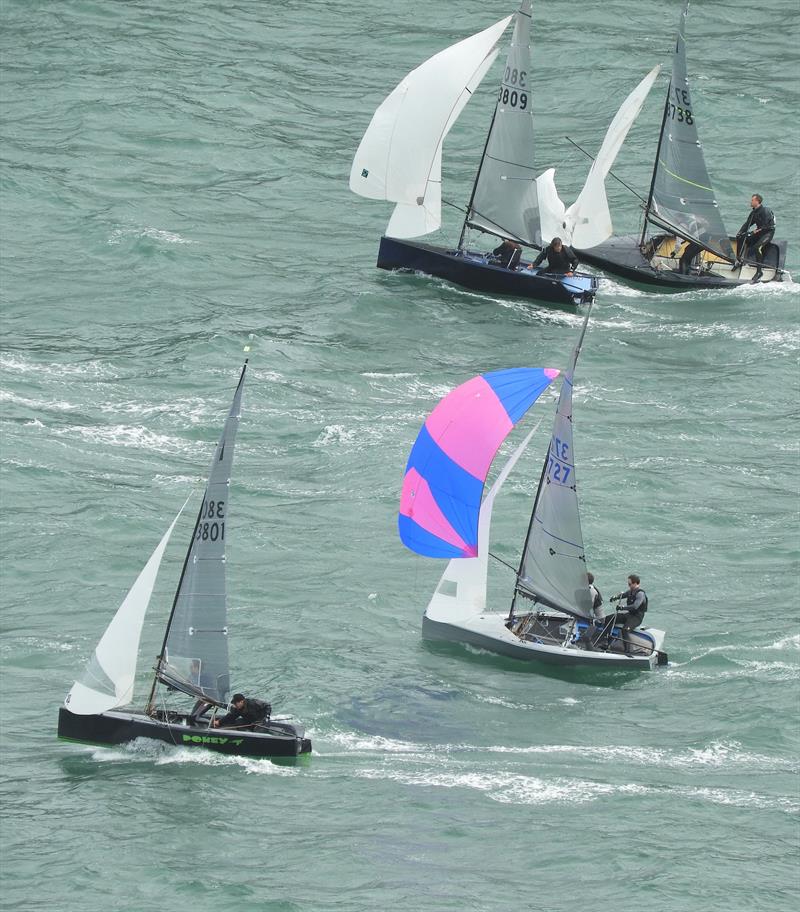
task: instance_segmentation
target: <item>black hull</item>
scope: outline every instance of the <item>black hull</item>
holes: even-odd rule
[[[102,746],[120,745],[142,737],[157,740],[176,746],[205,749],[228,755],[262,758],[294,758],[311,752],[311,741],[305,737],[302,727],[280,722],[270,722],[259,731],[245,731],[188,725],[184,715],[171,713],[168,718],[153,718],[138,712],[112,711],[94,715],[76,715],[61,706],[58,721],[58,737],[65,740]]]
[[[699,289],[726,289],[752,283],[754,271],[752,264],[734,269],[726,264],[717,266],[718,272],[691,273],[685,274],[673,269],[655,269],[643,254],[639,244],[639,236],[616,236],[603,243],[587,250],[576,250],[582,261],[636,284],[648,286],[655,286],[664,291],[684,292]],[[769,244],[765,257],[764,270],[765,276],[763,281],[780,280],[786,257],[786,241]]]
[[[512,270],[486,262],[484,255],[464,254],[443,247],[395,239],[383,236],[380,243],[377,265],[381,269],[417,271],[442,278],[464,287],[483,292],[525,298],[531,300],[573,308],[593,301],[598,285],[597,277],[583,273],[577,273],[571,277],[551,274],[523,269]]]

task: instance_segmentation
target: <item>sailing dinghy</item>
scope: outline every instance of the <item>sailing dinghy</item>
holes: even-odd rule
[[[631,281],[674,291],[685,291],[697,288],[727,288],[755,282],[756,263],[745,261],[737,239],[728,235],[707,169],[698,133],[698,111],[692,103],[687,73],[685,36],[689,2],[682,10],[649,194],[644,204],[644,224],[640,235],[615,236],[604,242],[582,244],[579,238],[575,239],[576,250],[585,262]],[[770,243],[765,252],[761,282],[791,280],[785,271],[786,241]]]
[[[506,395],[478,388],[471,399],[461,391],[499,375],[516,376],[519,371],[503,371],[470,381],[444,398],[426,421],[409,457],[401,499],[399,529],[402,542],[417,554],[451,558],[423,615],[424,638],[467,644],[518,659],[555,665],[640,670],[667,663],[664,631],[645,626],[624,634],[613,615],[597,623],[593,613],[579,513],[573,444],[572,409],[573,375],[588,321],[588,312],[568,369],[564,375],[553,428],[520,561],[511,607],[494,612],[486,604],[490,529],[493,506],[502,485],[531,439],[532,430],[509,458],[481,503],[481,493],[490,462],[501,440],[534,402],[536,396]]]
[[[530,262],[522,261],[508,269],[488,253],[470,250],[468,232],[472,229],[534,249],[542,248],[534,165],[534,137],[530,72],[530,0],[523,0],[515,17],[510,16],[439,53],[408,74],[377,109],[355,155],[350,177],[350,189],[360,196],[394,202],[395,207],[379,249],[377,267],[389,270],[408,270],[431,274],[478,291],[518,296],[571,307],[593,301],[598,283],[595,276],[579,272],[569,276],[529,268]],[[444,139],[497,56],[499,40],[514,17],[515,24],[498,97],[457,248],[449,248],[409,240],[437,230],[441,224],[441,165]]]
[[[201,747],[221,753],[258,758],[295,758],[312,750],[303,728],[284,719],[268,719],[251,729],[213,727],[217,709],[228,708],[230,685],[225,569],[225,545],[229,532],[229,489],[235,439],[240,418],[242,392],[247,366],[245,362],[212,464],[203,499],[194,527],[167,625],[146,708],[133,709],[136,668],[142,626],[164,551],[181,512],[172,522],[103,635],[81,678],[75,682],[59,712],[58,736],[66,740],[99,745],[117,745],[142,737],[188,748]]]

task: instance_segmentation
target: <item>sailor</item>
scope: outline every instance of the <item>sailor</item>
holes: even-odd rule
[[[212,727],[233,727],[237,729],[253,729],[260,723],[267,722],[272,711],[269,703],[252,698],[246,698],[242,693],[237,693],[232,696],[230,712],[220,719],[214,719]]]
[[[587,575],[590,593],[592,600],[592,610],[596,620],[602,620],[605,616],[605,612],[602,608],[603,602],[603,598],[599,590],[594,584],[594,576],[590,571]]]
[[[492,255],[500,260],[498,264],[512,271],[515,270],[520,261],[522,249],[520,244],[508,239],[504,239],[500,245],[492,251]]]
[[[611,597],[610,601],[614,602],[625,599],[624,610],[617,612],[616,621],[623,625],[622,637],[625,653],[629,654],[630,646],[627,636],[628,631],[636,628],[641,624],[648,605],[648,600],[645,591],[640,588],[640,576],[631,573],[627,578],[628,587],[626,591]]]
[[[573,250],[562,242],[561,238],[555,236],[549,245],[542,250],[530,268],[536,268],[546,259],[548,263],[548,272],[559,274],[572,275],[578,264],[578,259]]]
[[[775,229],[775,219],[773,211],[763,205],[763,197],[759,194],[754,194],[751,198],[751,211],[737,234],[739,260],[743,261],[746,257],[755,255],[757,269],[752,282],[757,283],[763,275],[762,269],[765,250],[774,237]]]

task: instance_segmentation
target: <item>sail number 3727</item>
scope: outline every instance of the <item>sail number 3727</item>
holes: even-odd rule
[[[524,111],[528,105],[527,82],[527,71],[506,67],[499,95],[499,102]]]
[[[571,472],[572,466],[566,462],[570,458],[569,453],[569,445],[555,436],[552,440],[548,462],[547,475],[550,480],[562,485],[566,484]]]

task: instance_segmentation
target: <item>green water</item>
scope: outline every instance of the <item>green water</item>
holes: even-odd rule
[[[156,3],[4,2],[0,5],[2,88],[2,654],[2,909],[99,911],[172,909],[370,912],[374,910],[787,910],[798,889],[798,425],[798,284],[661,297],[604,280],[576,376],[575,445],[587,553],[601,589],[610,595],[637,571],[650,597],[649,622],[666,629],[670,666],[642,676],[543,676],[510,660],[422,642],[419,620],[443,565],[411,555],[396,539],[395,519],[405,459],[420,424],[441,394],[476,373],[507,366],[563,366],[581,324],[578,316],[373,268],[389,207],[348,193],[351,157],[376,105],[412,65],[513,11],[501,2]],[[234,686],[262,696],[307,725],[315,747],[311,763],[292,768],[146,744],[105,750],[56,741],[56,710],[121,599],[187,494],[201,486],[248,344],[251,360],[232,483],[228,578]],[[769,0],[755,7],[696,2],[689,21],[688,58],[707,159],[729,229],[739,228],[754,190],[776,211],[792,273],[800,271],[797,3]],[[592,1],[573,8],[533,0],[538,158],[570,202],[582,183],[587,163],[563,136],[595,148],[619,101],[657,61],[668,70],[679,6]],[[495,511],[493,552],[516,562],[548,436],[544,430],[510,478]],[[492,71],[445,146],[445,198],[464,203],[485,134],[496,76]],[[647,190],[666,82],[663,73],[614,169],[630,184]],[[190,531],[184,522],[167,553],[143,640],[142,683],[157,648]],[[636,229],[635,199],[615,184],[609,192],[618,230]],[[498,565],[491,580],[494,603],[505,608],[513,577]],[[553,416],[553,397],[542,400],[525,424]],[[446,209],[446,238],[458,233],[458,212]]]

